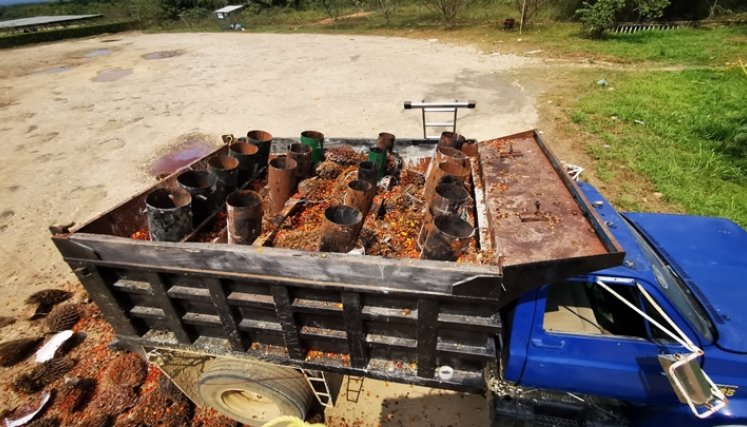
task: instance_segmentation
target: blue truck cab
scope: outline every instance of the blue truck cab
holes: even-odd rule
[[[618,213],[593,186],[580,182],[579,187],[627,253],[623,265],[525,292],[504,316],[509,326],[503,364],[503,380],[525,390],[555,390],[579,400],[592,396],[608,399],[630,424],[645,426],[678,425],[747,425],[747,287],[744,282],[747,275],[747,232],[729,220],[685,215],[638,213]],[[668,324],[641,293],[642,287],[676,325],[704,353],[697,362],[728,399],[728,406],[704,419],[697,418],[687,405],[680,402],[658,359],[659,355],[683,353],[683,346],[597,284],[601,277],[620,295],[661,324]],[[506,411],[507,405],[498,401],[497,412]],[[508,413],[516,419],[517,414],[514,406]]]

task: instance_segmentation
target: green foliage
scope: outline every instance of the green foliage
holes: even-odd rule
[[[34,32],[14,34],[6,36],[0,37],[0,48],[4,48],[15,47],[29,44],[54,41],[91,36],[106,33],[113,33],[131,30],[138,26],[137,21],[126,21],[122,22],[105,23],[85,26],[64,28],[60,29]]]
[[[585,114],[588,119],[581,123],[582,128],[603,138],[608,147],[602,150],[589,148],[590,153],[596,156],[599,162],[614,170],[631,170],[646,176],[667,199],[682,206],[691,213],[727,217],[747,227],[747,144],[747,108],[744,102],[747,97],[747,86],[743,72],[736,70],[690,70],[679,72],[606,73],[605,77],[609,80],[614,90],[589,85],[589,89],[578,103],[578,114]]]
[[[385,25],[390,26],[392,14],[398,9],[403,2],[403,0],[372,0],[372,5],[381,13],[385,20]]]
[[[613,28],[616,23],[616,14],[623,9],[625,5],[625,0],[598,0],[595,4],[591,4],[585,1],[582,6],[576,12],[582,24],[584,32],[593,38],[599,38],[607,30]]]
[[[469,0],[423,0],[424,3],[428,8],[437,13],[442,23],[446,27],[452,27],[456,18],[459,13],[467,4]]]
[[[641,18],[650,19],[656,19],[660,18],[663,14],[664,9],[670,4],[670,0],[635,0],[633,5],[635,10]]]

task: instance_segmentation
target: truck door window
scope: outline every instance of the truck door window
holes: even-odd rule
[[[603,289],[591,283],[573,282],[567,282],[549,286],[544,318],[544,329],[549,331],[575,333],[629,336],[643,338],[648,338],[644,319],[611,295],[607,294]],[[639,305],[639,297],[638,292],[633,286],[617,285],[612,288],[634,304]]]

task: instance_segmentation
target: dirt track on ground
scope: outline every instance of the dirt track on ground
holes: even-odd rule
[[[0,284],[0,315],[20,319],[1,330],[5,340],[41,331],[41,324],[26,321],[30,308],[21,302],[33,292],[46,288],[66,288],[82,294],[71,272],[50,242],[47,226],[74,221],[80,223],[153,183],[152,161],[191,135],[193,145],[216,146],[222,133],[244,134],[250,128],[264,129],[277,136],[293,136],[310,127],[331,136],[372,137],[382,130],[404,137],[418,137],[422,131],[418,112],[402,110],[402,101],[426,99],[477,99],[479,109],[461,114],[460,129],[468,137],[489,138],[533,128],[538,124],[536,99],[542,87],[519,71],[542,64],[539,60],[507,55],[484,55],[475,50],[427,41],[380,37],[198,33],[146,35],[132,33],[0,51],[0,137],[3,142],[0,191]],[[356,403],[346,401],[332,412],[334,420],[351,413],[367,425],[409,423],[392,408],[401,404],[410,419],[421,412],[422,403],[434,408],[428,421],[433,425],[482,425],[488,411],[474,409],[484,404],[479,396],[437,395],[431,390],[369,382],[367,398]],[[0,408],[12,406],[21,398],[10,391],[0,397]],[[162,59],[145,59],[154,52],[170,52]],[[3,378],[11,378],[16,371],[0,367]]]

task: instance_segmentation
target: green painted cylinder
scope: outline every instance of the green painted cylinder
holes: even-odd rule
[[[387,153],[384,149],[377,147],[370,147],[368,155],[368,160],[374,164],[375,168],[378,172],[378,179],[380,179],[386,174]]]
[[[300,142],[302,144],[310,146],[312,149],[312,167],[322,160],[324,149],[324,136],[321,132],[310,130],[308,130],[301,133]]]

